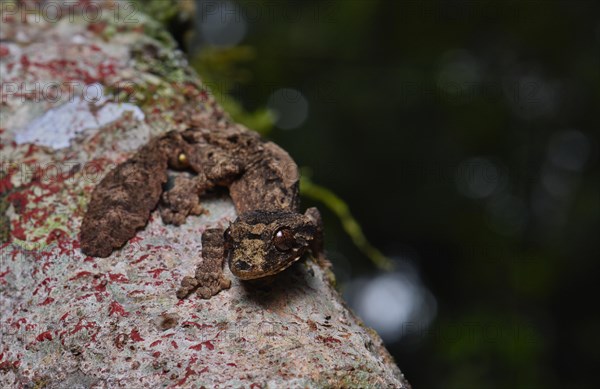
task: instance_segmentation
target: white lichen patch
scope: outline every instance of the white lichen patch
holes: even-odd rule
[[[145,117],[143,111],[135,105],[128,103],[120,103],[108,102],[105,98],[101,98],[96,102],[92,102],[80,97],[78,97],[56,108],[48,110],[41,116],[33,120],[23,129],[16,131],[15,140],[17,144],[31,143],[55,149],[59,149],[68,147],[72,139],[80,133],[96,131],[102,127],[119,119],[127,112],[131,113],[134,119],[142,122]]]

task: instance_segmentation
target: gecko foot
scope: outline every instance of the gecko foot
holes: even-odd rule
[[[161,200],[161,207],[160,211],[162,220],[166,224],[180,225],[184,223],[188,215],[198,215],[203,214],[204,210],[200,203],[199,198],[198,182],[195,178],[178,175],[173,180],[173,187],[169,190],[163,193]]]
[[[197,270],[196,279],[199,285],[196,290],[196,294],[200,297],[204,299],[209,299],[218,293],[222,290],[230,288],[231,284],[231,280],[227,279],[222,273],[206,273],[198,274],[199,272]]]
[[[176,294],[177,298],[183,299],[190,295],[195,290],[198,296],[204,299],[208,299],[217,294],[222,290],[231,288],[231,281],[221,273],[202,273],[201,270],[197,271],[196,278],[187,276],[183,278],[181,285]]]
[[[226,278],[223,272],[224,254],[224,238],[222,229],[215,228],[205,230],[202,236],[202,261],[197,268],[194,277],[183,277],[180,289],[177,292],[177,296],[180,300],[186,297],[195,290],[198,295],[204,299],[208,299],[220,292],[222,290],[230,288],[231,284],[230,280]]]
[[[186,297],[198,287],[198,283],[194,277],[191,277],[187,276],[182,279],[181,286],[176,293],[177,298],[182,299]]]

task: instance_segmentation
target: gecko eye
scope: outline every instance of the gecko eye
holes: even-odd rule
[[[171,168],[172,168],[176,170],[184,170],[189,168],[190,167],[190,163],[187,154],[186,154],[182,151],[178,151],[175,155],[175,152],[171,157],[170,155],[168,163],[170,169]]]
[[[182,152],[183,153],[179,153],[178,158],[177,156],[178,164],[182,167],[189,167],[189,162],[188,158],[186,154]]]
[[[295,242],[292,231],[288,228],[282,228],[277,230],[273,237],[272,241],[277,250],[282,251],[286,251],[290,250],[293,246]]]

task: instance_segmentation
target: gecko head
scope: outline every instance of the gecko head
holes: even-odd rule
[[[269,276],[280,272],[301,258],[309,248],[317,230],[314,221],[310,217],[294,212],[264,211],[255,211],[242,214],[235,220],[225,232],[225,246],[230,270],[236,277],[246,280]]]

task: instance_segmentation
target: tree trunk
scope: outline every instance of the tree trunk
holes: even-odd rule
[[[190,218],[181,226],[164,225],[155,210],[148,225],[121,249],[104,259],[86,257],[79,249],[78,231],[92,190],[105,174],[153,136],[224,114],[159,25],[130,3],[108,1],[104,3],[72,2],[58,10],[33,1],[20,8],[3,2],[0,48],[0,73],[2,77],[0,211],[2,221],[0,263],[0,387],[72,388],[79,384],[88,387],[269,387],[410,387],[375,333],[348,310],[333,285],[333,272],[311,261],[299,263],[268,282],[246,285],[234,279],[231,288],[206,301],[195,296],[179,301],[175,293],[183,276],[192,274],[199,259],[200,233],[209,226],[223,226],[235,218],[235,210],[227,197],[204,200],[208,214]]]

